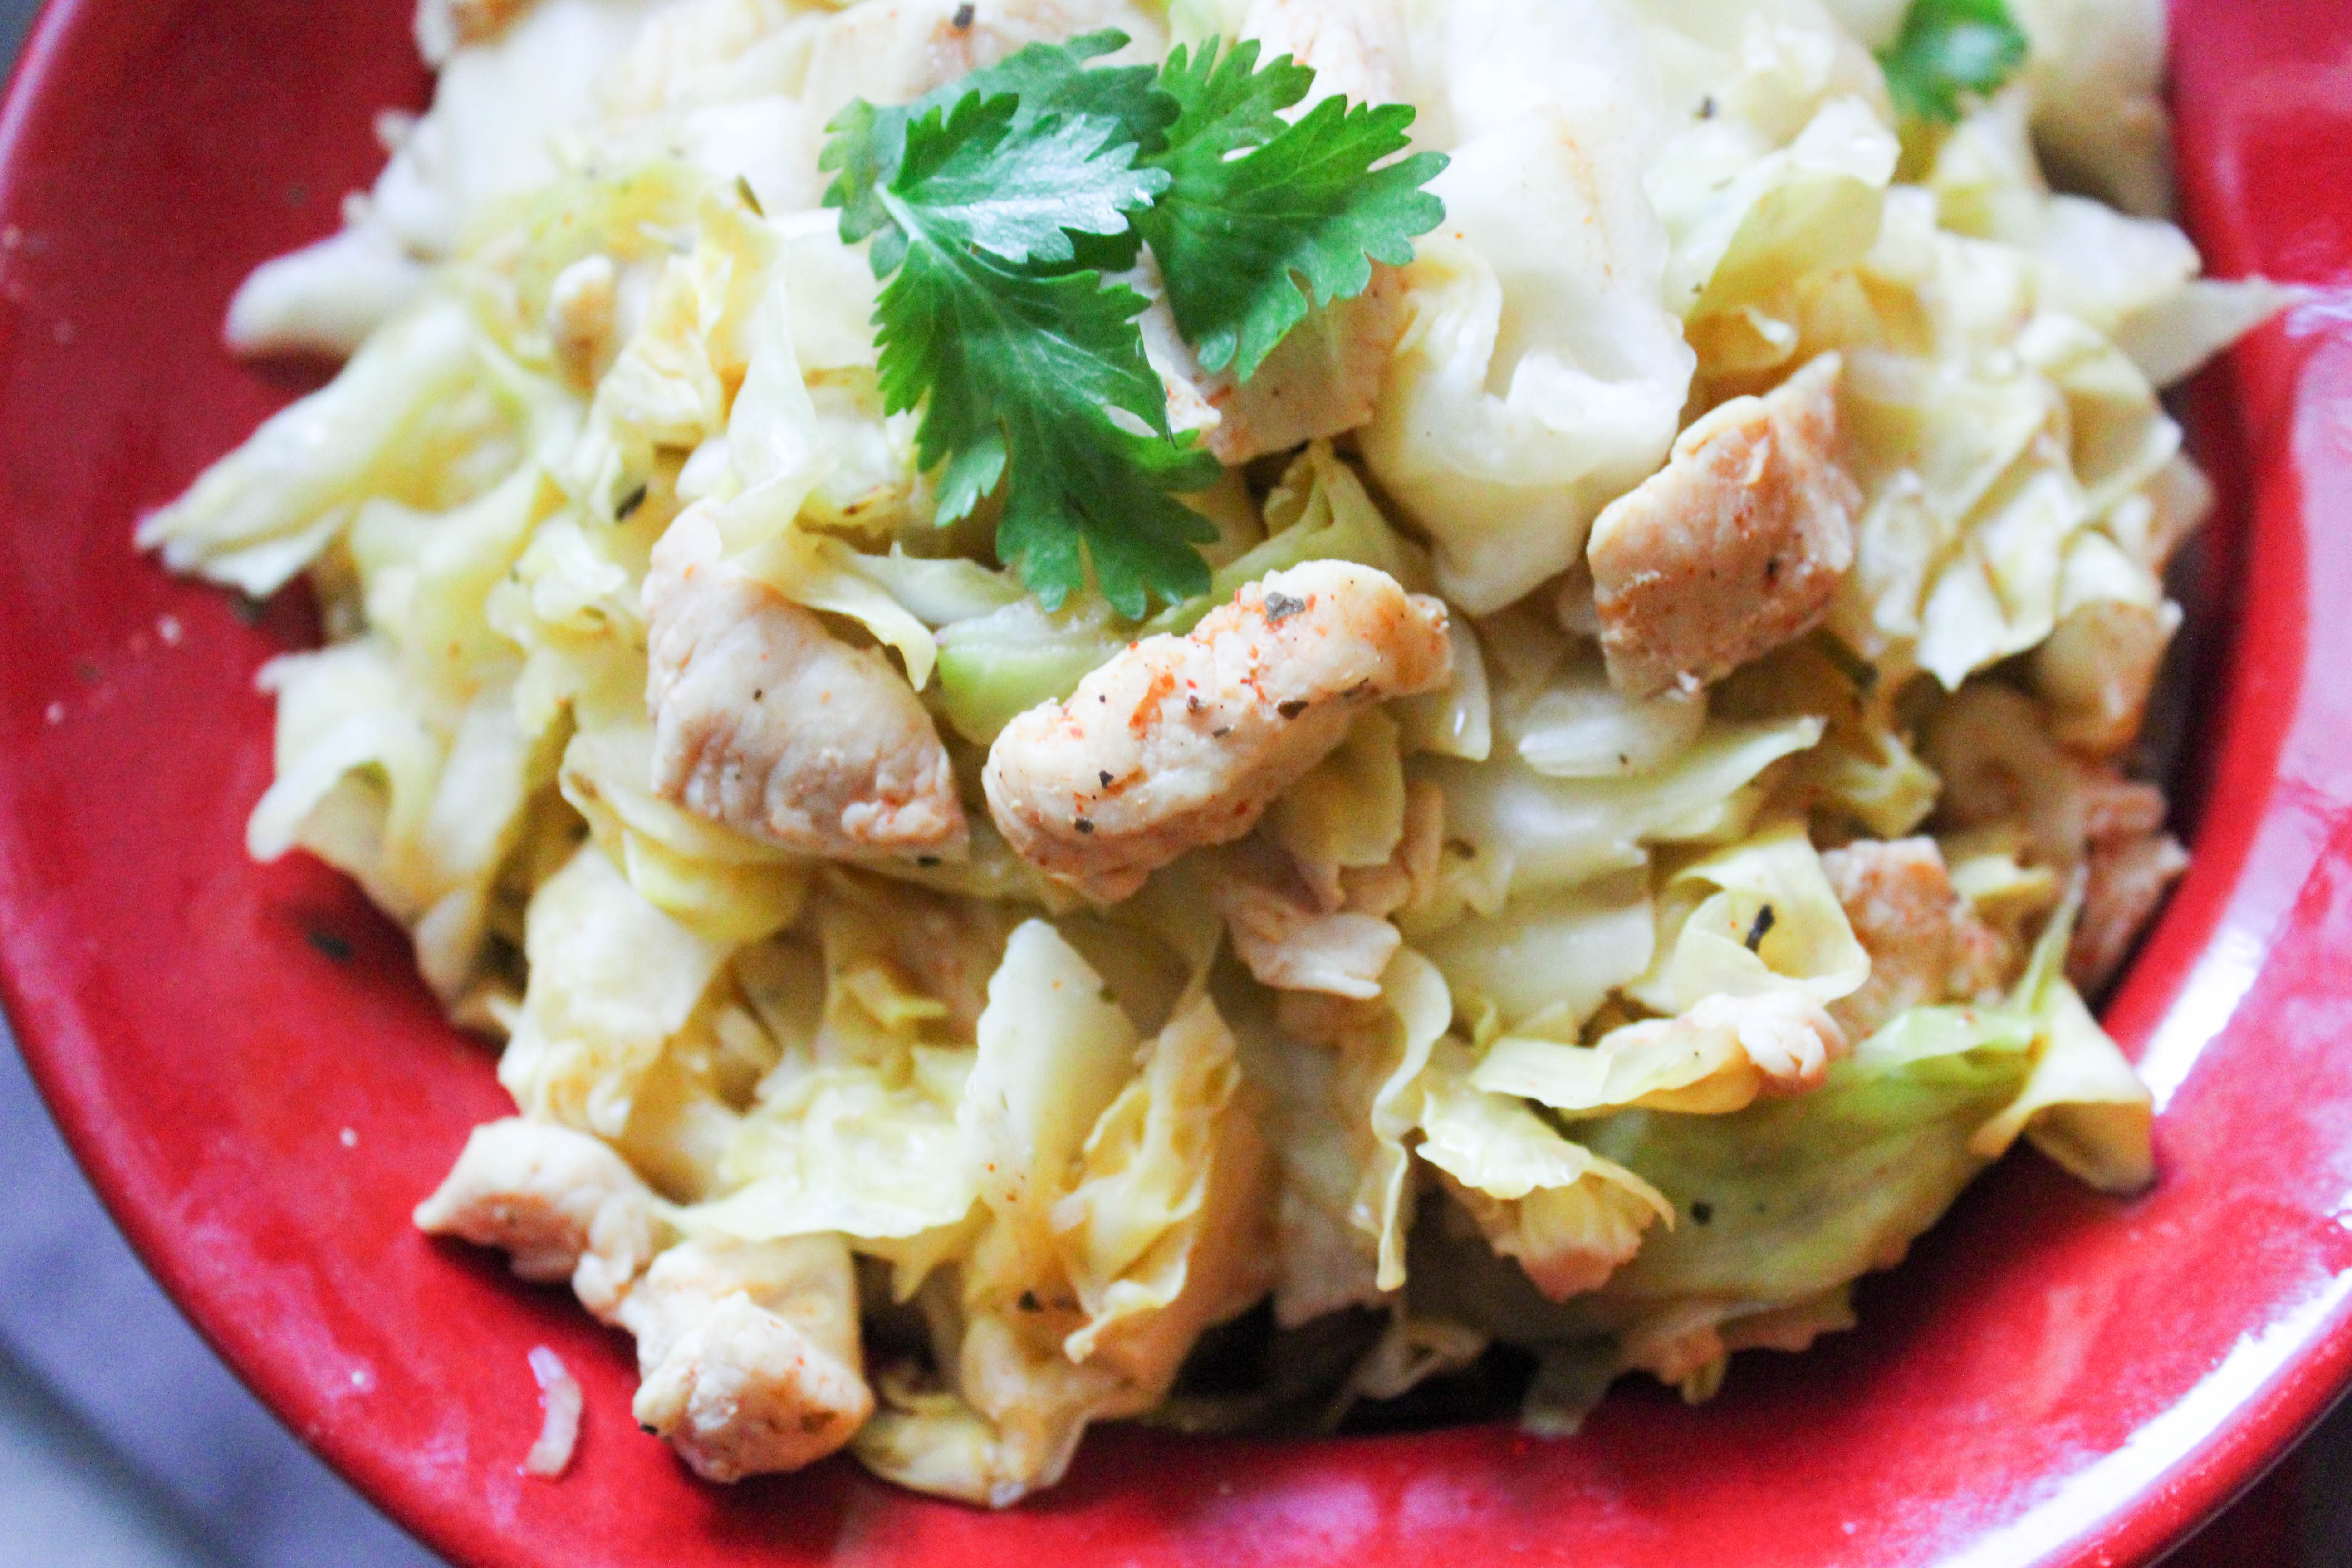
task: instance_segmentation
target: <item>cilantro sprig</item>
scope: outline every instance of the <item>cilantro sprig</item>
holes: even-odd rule
[[[1326,100],[1292,123],[1278,113],[1307,97],[1314,73],[1285,58],[1257,71],[1255,45],[1175,53],[1164,68],[1088,66],[1127,41],[1111,30],[1055,45],[1036,45],[901,108],[854,102],[832,121],[823,160],[845,242],[872,239],[882,395],[890,412],[919,408],[919,460],[940,470],[940,521],[955,521],[1002,488],[996,549],[1049,609],[1093,577],[1110,604],[1127,617],[1207,591],[1210,573],[1196,546],[1215,539],[1213,526],[1174,497],[1214,481],[1216,460],[1167,424],[1164,388],[1146,360],[1137,321],[1149,301],[1103,275],[1132,264],[1141,243],[1152,244],[1177,323],[1206,369],[1246,380],[1309,309],[1363,292],[1374,261],[1409,261],[1412,237],[1443,221],[1443,204],[1420,189],[1445,163],[1433,153],[1382,163],[1405,149],[1412,110]]]
[[[1215,539],[1215,528],[1169,492],[1205,487],[1219,471],[1213,458],[1174,441],[1166,420],[1164,391],[1130,320],[1146,307],[1140,294],[1105,285],[1098,271],[1051,269],[1076,258],[1074,235],[1113,235],[1168,182],[1162,172],[1132,167],[1134,143],[1117,144],[1113,124],[1092,115],[1021,118],[1015,98],[972,93],[950,110],[931,110],[909,126],[905,157],[891,181],[875,193],[886,221],[875,232],[873,267],[888,280],[878,300],[881,395],[891,411],[924,405],[917,448],[925,468],[941,464],[940,515],[959,519],[1006,479],[997,546],[1050,606],[1084,582],[1083,541],[1105,595],[1131,616],[1141,615],[1149,595],[1208,575],[1193,544]],[[1144,430],[1121,426],[1111,411],[1129,413]]]
[[[1989,97],[2005,84],[2023,64],[2030,43],[2003,0],[1912,0],[1895,41],[1879,55],[1892,98],[1904,118],[1931,124],[1953,124],[1960,119],[1966,97]]]
[[[1375,261],[1402,266],[1412,258],[1412,239],[1444,221],[1443,203],[1421,187],[1446,165],[1444,155],[1427,152],[1375,168],[1407,146],[1415,111],[1406,105],[1351,105],[1339,97],[1326,97],[1293,124],[1278,114],[1306,98],[1315,72],[1284,57],[1255,71],[1258,45],[1246,39],[1219,59],[1213,39],[1191,58],[1178,47],[1161,72],[1160,86],[1181,107],[1166,142],[1149,161],[1174,175],[1171,190],[1141,215],[1139,226],[1160,265],[1177,326],[1205,370],[1246,381],[1309,309],[1363,293]]]

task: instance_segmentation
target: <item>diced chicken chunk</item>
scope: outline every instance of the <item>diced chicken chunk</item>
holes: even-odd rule
[[[476,1127],[447,1178],[413,1214],[419,1229],[505,1250],[518,1277],[542,1283],[569,1279],[583,1305],[608,1321],[655,1251],[658,1199],[616,1152],[598,1139],[570,1128],[511,1117]]]
[[[2112,979],[2144,927],[2156,911],[2168,888],[2186,870],[2189,858],[2179,843],[2168,834],[2151,831],[2095,842],[2087,856],[2084,905],[2067,954],[2067,973],[2078,989],[2095,994]]]
[[[761,1242],[686,1242],[660,1255],[625,1305],[621,1321],[636,1335],[642,1381],[634,1405],[635,1418],[669,1442],[697,1474],[717,1482],[800,1468],[843,1447],[873,1411],[873,1395],[862,1374],[854,1275],[846,1247],[836,1236]]]
[[[1168,391],[1170,420],[1173,428],[1200,430],[1206,447],[1224,464],[1236,466],[1265,453],[1284,451],[1355,428],[1370,419],[1388,361],[1405,326],[1404,296],[1395,268],[1378,265],[1365,294],[1311,311],[1267,356],[1246,383],[1236,383],[1230,367],[1213,375],[1203,371],[1179,331],[1148,254],[1135,275],[1138,286],[1155,301],[1140,319],[1148,358]]]
[[[1103,902],[1127,897],[1156,868],[1192,848],[1244,837],[1276,798],[1339,744],[1363,704],[1437,689],[1451,674],[1444,603],[1407,592],[1384,573],[1344,561],[1318,561],[1244,586],[1231,604],[1211,612],[1189,636],[1160,635],[1135,644],[1087,676],[1068,700],[1041,704],[1016,718],[994,742],[983,778],[992,813],[1009,843],[1032,863]]]
[[[2007,980],[2014,958],[2005,939],[1981,921],[1953,888],[1940,849],[1932,838],[1916,837],[1895,841],[1866,840],[1822,853],[1822,868],[1871,963],[1870,975],[1860,989],[1831,1005],[1831,1014],[1853,1039],[1864,1038],[1902,1011],[1920,1004],[1969,999],[1997,991]]]
[[[1587,545],[1611,679],[1629,694],[1645,697],[1675,684],[1707,683],[1814,626],[1824,615],[1854,553],[1854,520],[1863,497],[1843,461],[1836,392],[1842,361],[1824,353],[1765,396],[1734,398],[1696,421],[1677,438],[1665,468],[1601,511]]]
[[[1277,990],[1311,991],[1366,1000],[1380,995],[1380,977],[1402,940],[1396,928],[1385,919],[1347,910],[1326,910],[1279,856],[1271,853],[1244,861],[1218,881],[1215,898],[1237,953],[1259,983]]]
[[[649,631],[648,702],[656,730],[653,786],[659,794],[739,832],[805,854],[839,857],[883,853],[962,854],[968,830],[948,758],[929,715],[879,651],[856,649],[830,635],[814,614],[723,566],[716,524],[691,510],[673,524],[656,550],[644,596]]]

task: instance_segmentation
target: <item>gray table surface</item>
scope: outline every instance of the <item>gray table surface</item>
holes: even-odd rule
[[[12,1192],[0,1209],[0,1568],[427,1568],[439,1563],[320,1462],[243,1389],[156,1288],[121,1237],[60,1140],[0,1021],[0,1148],[8,1152]],[[2303,1452],[2306,1568],[2352,1568],[2352,1415],[2341,1412]],[[13,60],[38,0],[0,0],[0,60]]]

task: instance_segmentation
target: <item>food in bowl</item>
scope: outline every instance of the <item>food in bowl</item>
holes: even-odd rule
[[[478,1130],[418,1224],[493,1247],[636,1337],[639,1421],[713,1480],[794,1468],[839,1450],[918,1489],[1002,1506],[1059,1479],[1089,1422],[1138,1416],[1192,1429],[1317,1426],[1517,1346],[1529,1426],[1560,1432],[1632,1370],[1706,1397],[1740,1348],[1803,1349],[2015,1140],[2116,1194],[2151,1180],[2149,1098],[2086,1008],[2183,863],[2158,790],[2126,767],[2178,613],[2161,578],[2210,498],[2156,393],[2279,304],[2275,289],[2209,281],[2171,225],[2044,184],[2042,160],[2125,207],[2163,199],[2160,41],[2137,6],[2011,15],[1999,5],[1570,0],[1188,5],[426,0],[417,37],[442,75],[430,113],[384,121],[391,163],[335,237],[259,268],[230,309],[233,344],[350,358],[141,529],[168,563],[261,595],[307,574],[329,641],[273,663],[278,772],[250,824],[255,854],[317,853],[403,922],[453,1020],[496,1040],[518,1114]]]

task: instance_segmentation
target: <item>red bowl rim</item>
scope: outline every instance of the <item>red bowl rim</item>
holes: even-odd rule
[[[2211,787],[2215,800],[2256,808],[2208,816],[2193,869],[2115,1006],[2153,1020],[2177,1007],[2197,984],[2193,964],[2231,915],[2266,910],[2283,920],[2309,865],[2265,864],[2264,824],[2279,810],[2273,793],[2291,752],[2325,742],[2336,704],[2312,701],[2333,654],[2352,655],[2352,631],[2325,613],[2346,601],[2328,593],[2352,585],[2352,540],[2332,548],[2304,501],[2315,490],[2352,496],[2352,453],[2295,440],[2315,401],[2352,385],[2352,374],[2315,377],[2312,363],[2330,345],[2352,350],[2352,330],[2316,317],[2261,331],[2207,379],[2200,395],[2208,412],[2226,404],[2247,449],[2298,474],[2292,496],[2270,498],[2297,526],[2264,528],[2244,544],[2244,569],[2292,595],[2292,612],[2267,616],[2255,648],[2242,634],[2230,654],[2224,686],[2233,698],[2255,691],[2257,663],[2273,701],[2226,719]],[[72,1030],[5,921],[0,919],[0,994],[29,1067],[73,1152],[141,1258],[236,1375],[330,1463],[411,1528],[458,1561],[501,1561],[496,1531],[452,1528],[445,1512],[366,1445],[318,1420],[323,1397],[252,1326],[238,1323],[197,1284],[163,1218],[128,1201],[122,1167],[100,1107],[74,1083],[68,1059],[100,1044]],[[2053,1568],[2144,1562],[2176,1542],[2251,1486],[2335,1403],[2352,1376],[2352,1302],[2339,1290],[2233,1396],[2232,1408],[2101,1516],[2084,1519],[2032,1560]],[[50,0],[30,33],[0,109],[0,208],[10,207],[19,140],[76,27],[112,0]],[[2184,111],[2184,205],[2217,274],[2245,271],[2260,248],[2240,211],[2250,195],[2229,187],[2197,139],[2221,132]],[[2275,700],[2282,677],[2294,686],[2289,700]]]

